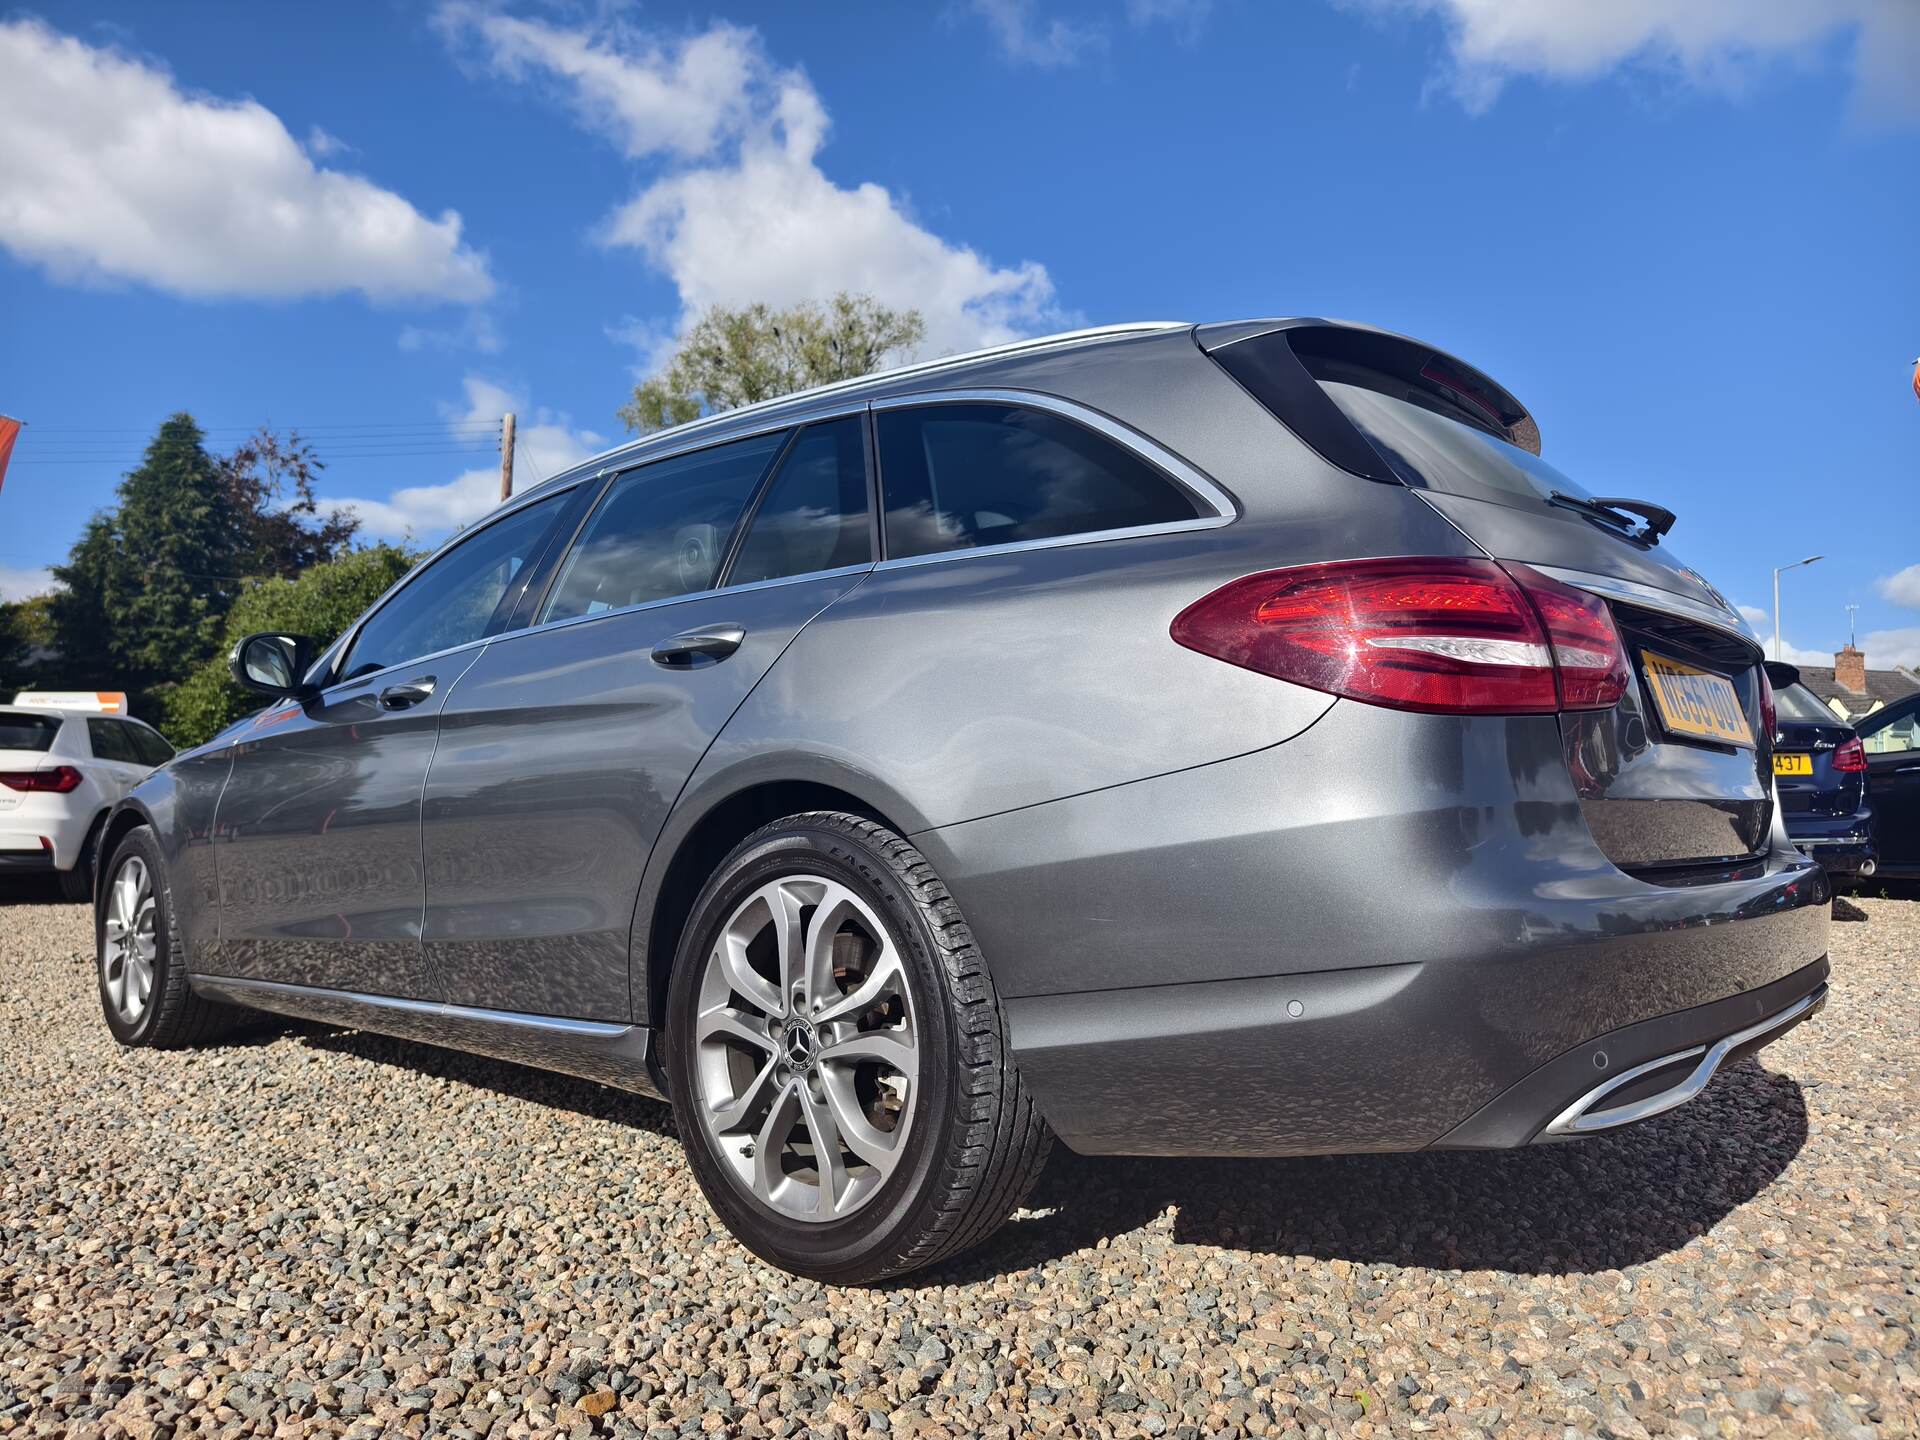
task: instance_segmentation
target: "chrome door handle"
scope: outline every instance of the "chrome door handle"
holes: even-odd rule
[[[426,676],[389,686],[379,692],[378,701],[382,708],[388,710],[398,710],[409,708],[430,698],[435,688],[435,676]]]
[[[716,662],[734,653],[745,640],[745,631],[739,626],[714,626],[685,631],[656,644],[651,651],[651,658],[657,664],[670,668],[688,668],[703,661]]]

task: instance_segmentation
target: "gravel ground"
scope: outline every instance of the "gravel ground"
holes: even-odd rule
[[[1033,1202],[995,1241],[921,1282],[878,1291],[834,1290],[767,1270],[721,1231],[688,1176],[666,1107],[556,1077],[356,1033],[288,1030],[198,1053],[118,1052],[98,1016],[84,910],[0,895],[0,1435],[797,1435],[922,1437],[1211,1434],[1914,1435],[1920,1406],[1916,1097],[1920,1094],[1920,902],[1863,900],[1864,921],[1835,925],[1835,1004],[1685,1109],[1614,1138],[1512,1154],[1191,1163],[1056,1159]]]

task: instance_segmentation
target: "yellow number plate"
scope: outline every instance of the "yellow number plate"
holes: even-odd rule
[[[1812,772],[1811,756],[1807,754],[1790,754],[1776,753],[1773,758],[1774,774],[1785,776],[1811,776]]]
[[[1643,668],[1668,732],[1744,747],[1753,746],[1752,735],[1733,686],[1728,678],[1652,652],[1642,652]]]

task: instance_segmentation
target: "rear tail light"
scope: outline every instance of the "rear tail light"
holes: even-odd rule
[[[1610,707],[1620,699],[1629,677],[1624,652],[1605,603],[1523,567],[1483,559],[1397,558],[1330,563],[1265,572],[1232,582],[1183,610],[1171,627],[1172,638],[1184,646],[1240,666],[1323,691],[1393,708],[1440,713],[1523,714]]]
[[[1843,742],[1834,752],[1832,762],[1835,770],[1844,773],[1857,773],[1867,770],[1867,762],[1862,741],[1856,737]]]
[[[81,783],[81,773],[73,767],[62,765],[30,772],[0,772],[0,784],[16,791],[32,792],[70,793]]]
[[[1761,717],[1763,734],[1770,742],[1778,733],[1776,700],[1770,679],[1764,666],[1758,668]]]

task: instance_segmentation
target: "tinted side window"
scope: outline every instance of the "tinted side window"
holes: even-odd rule
[[[567,496],[559,494],[528,506],[484,528],[439,557],[368,618],[337,670],[341,678],[351,678],[482,638],[497,607],[523,569],[538,559],[550,528]]]
[[[657,461],[618,477],[594,513],[564,565],[540,619],[546,621],[597,613],[712,588],[718,566],[740,515],[787,435],[781,432]]]
[[[155,731],[141,725],[131,724],[126,727],[141,763],[157,767],[166,763],[175,753],[173,747]]]
[[[888,555],[900,557],[1193,519],[1200,513],[1193,499],[1152,465],[1100,434],[1048,412],[998,404],[953,404],[881,412],[876,416]]]
[[[855,416],[807,427],[788,451],[751,522],[727,580],[731,585],[766,580],[870,562],[872,551],[862,421]]]
[[[92,751],[95,758],[107,761],[134,764],[142,763],[133,746],[126,727],[116,721],[104,719],[89,719],[87,723]]]

